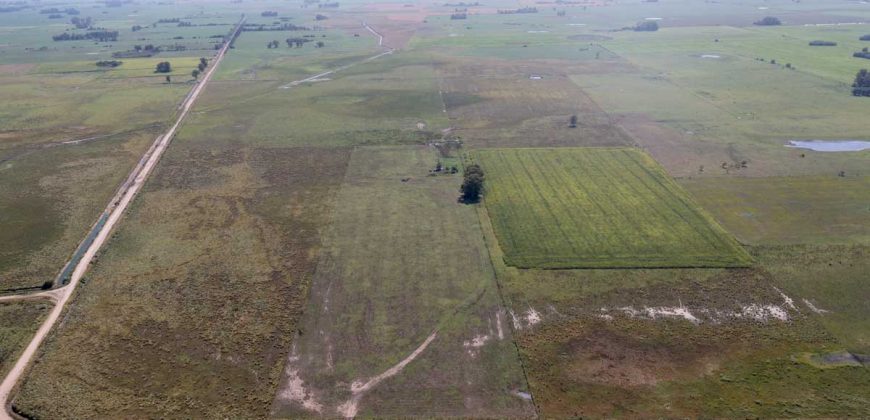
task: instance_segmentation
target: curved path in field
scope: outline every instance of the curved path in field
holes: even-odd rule
[[[197,83],[183,102],[176,121],[166,133],[158,137],[133,170],[130,175],[110,202],[103,215],[108,215],[104,224],[95,226],[99,231],[88,247],[82,258],[78,261],[67,285],[48,292],[37,293],[30,296],[21,295],[5,297],[5,300],[46,297],[56,301],[56,304],[0,385],[0,403],[4,408],[0,413],[0,420],[12,419],[10,396],[30,363],[39,347],[58,320],[66,304],[73,294],[77,285],[87,270],[93,258],[108,238],[110,234],[135,196],[142,187],[171,141],[179,127],[208,82],[233,41],[242,27],[244,17],[238,24],[230,38],[215,56],[201,81]]]
[[[386,46],[387,50],[383,52],[367,58],[347,64],[343,66],[302,79],[293,81],[280,87],[280,89],[288,89],[294,86],[304,83],[317,81],[325,76],[344,70],[356,65],[374,60],[383,56],[392,54],[395,50],[395,49]],[[378,38],[378,46],[383,48],[383,36],[366,23],[362,22],[363,27],[364,27]]]

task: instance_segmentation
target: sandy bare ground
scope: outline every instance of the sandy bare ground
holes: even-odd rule
[[[437,336],[437,330],[431,333],[423,343],[404,359],[384,372],[371,378],[363,384],[361,381],[355,381],[351,386],[352,397],[346,402],[338,407],[338,411],[346,418],[355,418],[357,413],[359,402],[366,392],[378,385],[380,382],[397,374],[407,365],[419,356]]]
[[[10,412],[11,404],[10,395],[32,360],[39,347],[60,317],[63,310],[94,257],[108,238],[125,211],[145,182],[171,141],[180,125],[201,93],[228,49],[230,42],[227,42],[215,57],[203,78],[194,87],[182,104],[181,111],[172,127],[164,134],[158,137],[133,170],[105,211],[109,214],[108,219],[73,271],[68,285],[52,291],[56,304],[21,355],[0,385],[0,403],[5,409],[0,412],[0,420],[12,419]],[[236,31],[240,29],[243,22],[239,22]]]
[[[16,295],[0,296],[0,303],[27,300],[32,300],[47,299],[57,303],[64,291],[60,288],[56,289],[48,290],[35,293]]]

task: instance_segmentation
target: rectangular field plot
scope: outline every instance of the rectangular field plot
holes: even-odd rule
[[[507,264],[523,268],[730,267],[748,265],[751,257],[710,216],[703,212],[677,184],[671,180],[655,161],[640,150],[628,148],[554,148],[550,149],[491,149],[479,151],[477,157],[486,175],[485,202]]]

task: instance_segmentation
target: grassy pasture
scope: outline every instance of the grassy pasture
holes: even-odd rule
[[[280,88],[295,79],[288,78],[278,81],[220,82],[211,86],[198,112],[191,116],[192,128],[210,136],[216,141],[232,141],[242,135],[261,143],[275,146],[292,145],[326,147],[356,145],[399,144],[421,144],[439,135],[440,130],[447,126],[435,73],[431,65],[419,64],[415,58],[389,57],[363,64],[330,76],[332,80],[295,86],[287,89]]]
[[[677,180],[704,208],[709,210],[724,227],[742,242],[753,244],[821,244],[870,243],[870,216],[867,205],[870,200],[870,176],[839,177],[830,175],[825,177],[708,178],[683,179]]]
[[[567,77],[565,72],[578,67],[529,62],[488,59],[484,61],[441,57],[437,67],[444,104],[456,134],[469,144],[478,147],[604,146],[632,145],[633,141],[615,126],[614,121],[593,101]],[[578,115],[578,128],[568,128],[570,115]],[[543,76],[541,80],[530,80],[531,75]]]
[[[820,313],[810,310],[832,335],[836,337],[843,349],[859,354],[870,355],[870,298],[866,284],[867,274],[870,269],[870,250],[866,244],[846,244],[825,245],[767,246],[752,248],[752,255],[774,275],[782,289],[811,303]]]
[[[622,267],[716,267],[745,266],[751,262],[746,252],[677,186],[652,159],[635,149],[591,148],[582,149],[483,149],[475,155],[487,175],[485,202],[508,265],[527,268]]]
[[[355,149],[335,205],[332,223],[324,235],[324,248],[312,286],[312,292],[292,357],[285,368],[286,378],[275,400],[274,415],[295,418],[317,414],[302,407],[300,400],[287,397],[302,379],[304,390],[322,407],[319,415],[336,416],[336,408],[350,398],[349,384],[384,372],[413,352],[435,328],[439,335],[421,355],[397,375],[387,380],[361,399],[359,413],[363,416],[426,416],[523,417],[531,414],[531,405],[511,393],[527,389],[511,340],[507,315],[501,311],[492,272],[474,208],[457,202],[459,175],[427,176],[436,162],[436,150],[423,146],[399,147],[368,147]],[[477,337],[481,342],[478,348],[469,344]]]
[[[803,159],[800,152],[782,146],[792,139],[821,139],[866,138],[866,131],[862,125],[865,101],[851,96],[848,86],[860,65],[847,55],[835,60],[830,56],[833,52],[807,46],[805,39],[824,38],[826,29],[803,27],[763,30],[722,27],[668,28],[647,36],[627,32],[612,35],[614,39],[601,43],[623,58],[625,64],[611,72],[572,72],[571,79],[676,177],[832,175],[843,169],[848,173],[859,173],[866,166],[861,153],[804,153],[811,158]],[[783,58],[772,53],[772,45],[790,44],[798,57],[791,61],[798,69],[786,69]],[[747,167],[736,171],[721,170],[720,165],[747,161]],[[770,64],[769,59],[777,59],[778,65]]]
[[[103,72],[59,73],[67,66],[52,62],[41,63],[22,73],[0,74],[0,119],[4,123],[0,136],[0,270],[0,289],[37,286],[54,277],[128,172],[171,117],[175,115],[177,105],[190,88],[187,83],[168,84],[139,76],[153,73],[153,60],[126,60],[131,68]],[[178,60],[174,60],[182,72],[184,68]],[[191,69],[197,59],[190,57]]]
[[[27,344],[29,340],[36,331],[42,319],[51,310],[51,303],[40,301],[21,301],[17,302],[0,303],[0,376],[5,376],[7,372],[12,366],[18,354]]]
[[[345,168],[348,152],[340,149],[270,148],[238,144],[233,147],[213,143],[206,137],[190,137],[182,132],[89,275],[61,328],[45,346],[45,352],[23,386],[15,405],[20,412],[45,416],[93,416],[266,417],[306,292],[319,248],[318,232],[329,212],[331,200]],[[70,347],[89,350],[69,353]]]
[[[155,129],[122,134],[82,144],[29,150],[0,165],[0,262],[0,290],[40,286],[46,281],[53,280],[134,164],[157,134]]]

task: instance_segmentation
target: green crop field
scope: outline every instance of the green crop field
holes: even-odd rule
[[[683,190],[671,180],[655,162],[641,151],[628,148],[593,148],[589,149],[492,149],[479,151],[476,155],[486,174],[485,201],[508,264],[521,267],[556,268],[589,267],[712,267],[746,266],[751,259],[731,237],[697,206]]]

